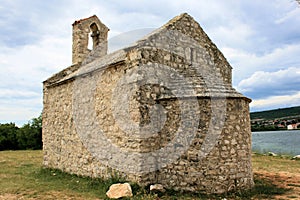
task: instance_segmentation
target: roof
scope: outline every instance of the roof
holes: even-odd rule
[[[77,20],[71,25],[73,26],[77,25],[81,23],[89,23],[91,21],[98,21],[98,23],[99,23],[108,30],[110,29],[106,26],[106,25],[102,23],[96,15],[94,15],[87,18],[85,18],[78,20]]]
[[[82,22],[85,21],[95,18],[98,18],[96,17],[98,16],[95,15],[91,16],[87,18],[82,18],[84,19],[77,20],[72,24],[73,26]]]
[[[182,39],[184,44],[203,49],[204,52],[208,48],[210,48],[207,54],[214,57],[215,65],[219,68],[228,68],[230,71],[230,82],[216,81],[217,77],[213,77],[209,71],[204,75],[189,75],[186,80],[181,77],[175,77],[170,83],[169,88],[175,91],[179,88],[185,92],[181,94],[181,97],[200,96],[205,97],[209,97],[213,96],[218,97],[233,97],[246,98],[232,87],[231,82],[231,66],[223,55],[209,38],[199,25],[191,16],[186,13],[180,15],[173,18],[167,23],[139,40],[130,46],[99,58],[100,57],[95,56],[99,50],[96,48],[90,53],[79,68],[72,70],[64,70],[53,76],[45,81],[49,85],[53,85],[62,84],[66,81],[75,79],[77,77],[118,64],[127,62],[129,58],[129,54],[134,50],[145,48],[161,48],[164,50],[170,50],[158,45],[165,40],[167,36],[177,37],[178,33],[178,27],[183,22],[193,24],[197,27],[197,31],[201,34],[201,38],[194,35],[191,27],[185,27],[181,30],[182,34],[187,35]],[[172,48],[175,54],[181,54],[180,50],[177,50],[178,46],[175,41]],[[165,94],[160,97],[161,99],[168,98],[172,98],[172,94]],[[83,20],[91,19],[87,18],[74,22],[79,23]],[[215,72],[221,69],[213,69]],[[188,41],[192,37],[192,42]],[[171,43],[166,46],[172,46]],[[197,80],[196,85],[194,80]]]

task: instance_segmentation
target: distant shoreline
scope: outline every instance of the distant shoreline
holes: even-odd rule
[[[254,132],[265,132],[280,131],[300,131],[300,129],[276,129],[274,130],[257,130],[253,131],[255,130],[251,130],[252,134]]]

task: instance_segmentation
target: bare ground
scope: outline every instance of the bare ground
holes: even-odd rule
[[[261,171],[257,171],[256,170],[255,175],[261,178],[268,180],[275,185],[281,188],[290,189],[290,190],[283,194],[274,196],[273,198],[279,200],[292,199],[296,200],[300,199],[300,174],[291,173],[287,172],[275,172]]]

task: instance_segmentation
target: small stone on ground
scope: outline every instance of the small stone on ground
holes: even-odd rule
[[[153,184],[155,185],[150,185],[150,191],[155,192],[163,192],[161,193],[165,192],[165,190],[163,186],[164,185],[158,184]]]
[[[297,155],[293,157],[292,160],[300,160],[300,155]]]
[[[109,198],[117,199],[123,197],[131,197],[133,196],[131,187],[129,183],[123,183],[125,184],[117,183],[119,184],[115,184],[111,185],[109,189],[106,194]]]

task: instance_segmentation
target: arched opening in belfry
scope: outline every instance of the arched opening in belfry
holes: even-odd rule
[[[88,50],[92,50],[93,48],[93,43],[92,39],[93,41],[91,34],[92,36],[92,32],[89,32],[88,35],[88,47],[87,45]]]
[[[100,32],[97,25],[95,24],[97,23],[92,23],[90,26],[91,32],[90,37],[91,35],[93,45],[92,48],[95,49],[96,47],[100,42]]]

